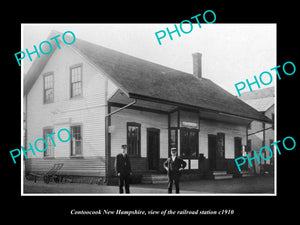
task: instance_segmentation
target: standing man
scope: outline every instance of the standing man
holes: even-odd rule
[[[130,179],[130,175],[132,174],[131,170],[131,166],[128,155],[127,154],[127,145],[122,145],[121,148],[121,153],[116,156],[115,164],[115,168],[117,175],[119,178],[119,193],[123,193],[123,187],[125,184],[125,193],[130,193],[129,186]]]
[[[177,156],[177,149],[175,148],[171,148],[171,157],[170,157],[165,161],[163,165],[164,167],[167,171],[169,180],[168,185],[168,193],[172,193],[172,190],[173,182],[174,180],[176,191],[176,193],[179,193],[179,181],[181,170],[183,170],[186,166],[186,162],[181,159],[181,158]]]

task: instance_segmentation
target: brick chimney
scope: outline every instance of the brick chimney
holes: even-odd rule
[[[202,77],[202,54],[197,52],[192,54],[193,58],[193,75],[201,79]]]

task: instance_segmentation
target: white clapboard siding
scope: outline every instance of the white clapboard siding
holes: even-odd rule
[[[59,50],[55,51],[28,94],[27,101],[27,141],[33,144],[36,139],[43,137],[43,128],[51,127],[57,133],[62,128],[69,128],[73,125],[82,125],[83,157],[105,156],[105,136],[104,117],[106,109],[105,92],[105,84],[106,78],[103,76],[81,56],[75,52],[70,47],[66,46]],[[83,69],[82,76],[82,88],[83,96],[75,99],[70,99],[70,67],[77,64],[81,64]],[[54,103],[43,104],[43,73],[54,72]],[[54,157],[70,157],[70,142],[65,143],[61,143],[55,135],[57,145],[54,152]],[[31,158],[42,158],[44,153],[37,153],[34,157],[29,151],[28,156]]]
[[[219,122],[220,121],[204,120],[200,120],[199,146],[199,152],[204,154],[204,155],[207,159],[208,155],[208,134],[216,134],[221,132],[225,134],[225,158],[228,159],[233,159],[234,157],[234,137],[241,137],[242,139],[242,144],[245,145],[246,143],[246,127],[244,126],[227,123]]]
[[[120,151],[120,146],[127,143],[127,122],[135,122],[141,124],[141,157],[147,157],[147,128],[156,128],[160,130],[160,158],[168,158],[168,116],[164,114],[160,114],[156,113],[141,111],[129,109],[125,109],[113,115],[111,119],[111,124],[113,127],[111,135],[111,156],[116,156]],[[112,111],[119,109],[116,107],[112,107]]]
[[[48,171],[52,168],[54,164],[59,163],[63,163],[63,167],[57,172],[62,175],[91,176],[105,176],[105,168],[104,157],[94,157],[92,158],[59,158],[49,159],[35,158],[27,159],[25,164],[26,172],[29,173],[44,173]]]

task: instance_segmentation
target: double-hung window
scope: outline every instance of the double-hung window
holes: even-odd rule
[[[71,86],[70,91],[71,89],[71,98],[77,97],[78,96],[82,96],[82,66],[80,65],[76,66],[71,67],[70,72],[70,76]]]
[[[81,156],[82,154],[82,132],[80,124],[75,126],[71,126],[71,156]]]
[[[141,137],[141,125],[137,123],[132,122],[128,122],[127,125],[127,144],[128,154],[134,156],[140,156]]]
[[[44,100],[44,104],[51,103],[54,101],[54,74],[52,73],[51,73],[44,75],[44,81],[43,79],[44,85],[44,94],[43,92]]]
[[[54,155],[54,147],[53,143],[51,139],[51,134],[53,133],[53,129],[51,128],[46,128],[48,129],[44,129],[43,132],[44,140],[45,140],[47,144],[47,148],[46,151],[44,151],[44,157],[53,157]],[[46,147],[44,144],[44,146],[44,150]],[[50,136],[48,136],[49,134]]]

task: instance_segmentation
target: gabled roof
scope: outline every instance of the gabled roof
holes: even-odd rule
[[[275,97],[275,92],[274,87],[270,87],[266,88],[255,90],[251,92],[250,91],[242,93],[241,97],[239,97],[243,100],[258,99],[259,99],[271,97]]]
[[[153,100],[197,108],[215,111],[252,119],[270,122],[270,120],[262,114],[257,111],[210,80],[205,78],[200,79],[190,74],[128,55],[123,53],[81,40],[76,37],[76,40],[70,47],[75,49],[87,59],[95,66],[113,80],[129,97],[136,98],[141,98],[149,100]],[[31,66],[40,68],[38,69],[30,69],[27,75],[29,80],[33,77],[37,78],[38,74],[46,63],[41,61],[42,66],[38,66],[39,61]],[[33,84],[25,81],[25,94],[28,93]],[[52,56],[47,56],[48,59]]]
[[[275,102],[275,98],[273,97],[275,96],[274,87],[268,87],[270,88],[266,88],[257,90],[250,92],[244,92],[240,98],[246,103],[260,112],[264,112],[268,110],[271,106],[273,106]]]
[[[268,98],[255,99],[251,99],[243,101],[245,102],[249,105],[254,108],[258,111],[260,112],[264,112],[268,110],[270,107],[274,105],[274,97],[266,97]]]
[[[40,58],[36,58],[33,62],[27,73],[24,77],[24,94],[26,95],[30,90],[44,68],[48,61],[55,51],[57,47],[57,45],[52,45],[52,50],[50,54],[48,55],[46,55],[40,54]],[[53,37],[62,33],[60,33],[56,31],[52,31],[49,35],[46,40],[48,40],[49,41],[51,37]],[[59,40],[58,38],[59,42],[62,42]]]

